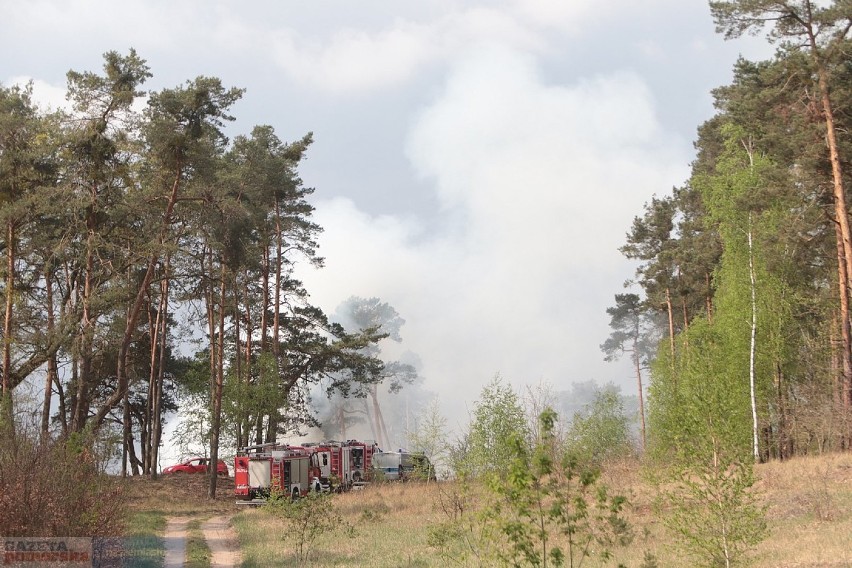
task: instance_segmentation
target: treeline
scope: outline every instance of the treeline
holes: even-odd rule
[[[639,262],[636,281],[643,294],[620,293],[609,312],[614,332],[603,348],[612,357],[627,352],[633,359],[640,392],[650,368],[647,444],[652,455],[665,458],[696,457],[723,464],[745,459],[784,459],[794,455],[848,449],[852,443],[852,348],[849,305],[852,264],[848,193],[852,155],[852,41],[852,5],[846,2],[815,3],[809,0],[754,0],[709,2],[718,30],[729,38],[764,30],[779,49],[768,61],[737,61],[732,84],[713,90],[717,114],[699,128],[691,177],[670,195],[653,198],[634,221],[621,252]]]
[[[221,131],[244,90],[225,87],[217,77],[199,77],[174,88],[148,93],[144,105],[142,86],[152,73],[133,49],[128,54],[106,53],[102,73],[71,71],[67,74],[69,110],[44,111],[33,102],[31,86],[0,87],[0,256],[0,297],[2,301],[2,434],[7,439],[22,422],[15,406],[15,390],[27,380],[44,386],[39,433],[43,441],[116,432],[124,442],[123,470],[156,475],[164,412],[175,409],[174,388],[204,393],[209,404],[210,458],[216,462],[224,412],[238,444],[271,441],[280,432],[311,421],[308,390],[326,376],[326,390],[348,392],[383,379],[383,365],[368,348],[383,337],[375,327],[349,334],[309,303],[306,289],[292,274],[297,261],[320,266],[316,238],[321,228],[312,221],[311,188],[304,187],[297,170],[312,140],[310,133],[293,143],[280,140],[271,126],[256,126],[249,135],[228,140]],[[178,340],[196,342],[197,354],[188,357],[174,352]],[[216,475],[210,475],[210,494],[215,494]]]

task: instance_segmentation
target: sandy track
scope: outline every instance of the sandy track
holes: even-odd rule
[[[186,517],[174,517],[168,519],[164,535],[165,556],[163,568],[183,568],[185,560],[186,550],[186,533],[187,525],[190,519]]]
[[[239,568],[242,562],[242,556],[239,549],[237,537],[234,529],[230,526],[228,517],[218,516],[210,519],[202,524],[202,531],[211,553],[211,568]]]

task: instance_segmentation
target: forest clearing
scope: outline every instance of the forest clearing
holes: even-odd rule
[[[166,519],[177,517],[203,521],[215,516],[229,517],[237,532],[244,567],[293,566],[308,565],[316,567],[351,566],[423,567],[455,565],[429,544],[429,531],[446,517],[441,507],[442,495],[453,491],[453,482],[373,484],[366,489],[333,496],[334,507],[346,522],[337,530],[327,530],[315,540],[307,564],[299,564],[292,538],[292,528],[264,508],[241,509],[225,491],[215,502],[207,501],[202,477],[154,480],[128,479],[132,531],[155,537],[149,551],[151,562],[142,566],[161,566],[165,551],[161,540]],[[852,567],[852,454],[833,454],[820,457],[807,457],[757,466],[757,489],[762,501],[768,505],[769,537],[756,549],[751,566],[758,568]],[[589,566],[641,566],[646,552],[652,552],[660,567],[691,566],[659,521],[655,509],[655,491],[642,477],[640,463],[624,460],[605,469],[602,478],[612,488],[628,496],[627,516],[634,536],[630,545],[613,550],[613,559],[604,564],[589,560]],[[186,566],[205,567],[204,554],[194,553],[199,557]],[[464,566],[487,565],[472,559]]]
[[[40,59],[68,66],[44,81],[39,60],[23,57],[75,17],[57,1],[7,3],[10,17],[0,20],[0,45],[22,56],[0,58],[0,533],[13,561],[89,557],[100,568],[127,562],[145,567],[412,566],[852,567],[852,139],[852,0],[709,0],[699,16],[677,0],[644,5],[626,0],[464,0],[459,7],[399,5],[405,16],[365,9],[369,23],[349,5],[333,23],[303,3],[289,11],[272,0],[204,11],[212,20],[185,20],[167,3],[124,15],[152,35],[137,37],[154,57],[132,47],[64,58],[86,33],[75,35]],[[684,73],[702,81],[723,39],[758,47],[758,58],[730,58],[728,76],[694,91]],[[199,37],[192,46],[147,41],[178,20],[176,43]],[[704,111],[682,115],[673,108],[701,98]],[[620,45],[599,42],[636,32]]]

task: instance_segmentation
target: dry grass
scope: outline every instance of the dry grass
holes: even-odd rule
[[[754,565],[763,568],[795,568],[813,567],[852,568],[852,452],[818,457],[807,457],[761,465],[757,469],[759,480],[758,488],[763,492],[769,507],[768,515],[773,535],[758,548],[758,562]]]
[[[338,510],[348,526],[342,526],[336,531],[323,535],[316,543],[312,557],[314,566],[360,566],[365,567],[432,566],[437,562],[436,552],[427,545],[427,527],[441,519],[434,506],[438,490],[437,484],[389,484],[371,486],[334,497]],[[244,567],[297,566],[294,545],[290,542],[284,522],[261,509],[243,512],[235,518],[234,523],[239,535],[245,558]]]
[[[756,549],[752,566],[756,568],[852,568],[852,452],[764,464],[757,467],[757,489],[768,506],[769,538]],[[363,567],[445,566],[437,550],[427,545],[428,528],[447,518],[440,506],[440,491],[452,487],[444,484],[389,483],[370,486],[363,490],[334,496],[336,507],[353,531],[344,526],[323,536],[315,543],[311,566],[322,567],[352,566]],[[655,489],[644,480],[639,462],[624,462],[610,465],[601,478],[613,491],[627,496],[631,501],[626,513],[635,533],[633,544],[627,549],[618,551],[608,566],[616,566],[620,562],[632,568],[640,567],[645,551],[653,552],[661,567],[681,568],[690,565],[681,555],[655,515]],[[159,481],[129,480],[128,487],[131,505],[136,512],[154,511],[166,515],[206,516],[215,513],[232,513],[239,509],[234,503],[232,481],[224,481],[216,501],[208,501],[205,496],[206,480],[202,477],[168,478]],[[292,540],[288,538],[284,522],[261,509],[242,510],[234,519],[245,557],[244,567],[297,566]],[[598,566],[588,560],[583,566]]]
[[[763,464],[756,466],[756,489],[768,508],[769,537],[756,549],[752,559],[754,568],[852,568],[852,453],[803,458]],[[645,550],[651,551],[663,567],[685,566],[681,553],[654,513],[655,492],[653,486],[644,482],[639,464],[616,464],[602,475],[606,483],[631,499],[627,515],[634,529],[635,538],[630,550],[618,551],[615,559],[631,567],[640,565]]]
[[[234,494],[234,482],[232,478],[219,478],[217,485],[217,496],[215,500],[208,500],[207,495],[208,479],[206,475],[192,474],[188,475],[171,475],[163,476],[154,481],[144,477],[131,477],[126,480],[126,489],[131,512],[156,512],[168,516],[197,516],[234,513],[238,510]]]

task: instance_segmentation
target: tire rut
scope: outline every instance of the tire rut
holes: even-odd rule
[[[242,562],[242,555],[239,549],[236,533],[230,525],[230,517],[218,516],[205,521],[201,528],[208,546],[211,551],[211,568],[239,568]]]
[[[183,568],[186,554],[186,538],[187,526],[190,520],[188,517],[174,517],[168,519],[164,535],[164,540],[165,556],[163,568]]]
[[[201,530],[211,554],[211,568],[239,568],[242,562],[242,555],[239,549],[236,533],[230,525],[230,517],[222,516],[215,516],[203,522],[201,526]],[[188,525],[193,519],[189,517],[168,517],[164,537],[165,556],[163,568],[184,568],[186,560],[186,551],[187,529]]]

